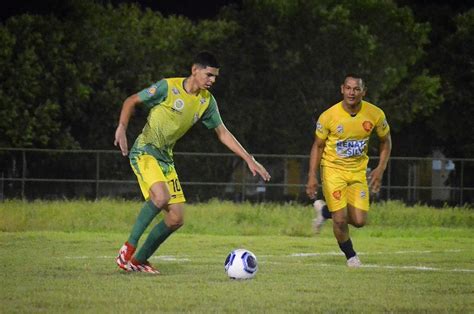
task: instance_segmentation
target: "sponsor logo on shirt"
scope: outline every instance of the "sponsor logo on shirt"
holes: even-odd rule
[[[341,198],[341,191],[339,190],[337,190],[333,192],[332,195],[336,200],[340,200]]]
[[[365,191],[361,191],[360,193],[360,197],[363,199],[367,198],[366,197],[366,192]]]
[[[174,103],[173,104],[173,110],[180,112],[183,110],[185,104],[183,100],[181,99],[176,99]]]
[[[172,93],[176,95],[180,94],[179,90],[175,87],[172,88]]]
[[[342,125],[338,125],[336,129],[336,130],[338,134],[342,134],[344,131],[344,129]]]
[[[320,122],[318,121],[316,125],[316,129],[318,132],[322,132],[322,126]]]
[[[365,147],[366,147],[368,139],[365,139],[361,140],[338,140],[336,143],[336,152],[338,156],[344,158],[363,155]]]
[[[363,127],[366,132],[370,132],[372,130],[373,126],[373,124],[369,121],[364,121],[362,124]]]
[[[155,95],[157,90],[157,86],[155,85],[153,85],[146,90],[146,91],[149,96],[151,96]]]

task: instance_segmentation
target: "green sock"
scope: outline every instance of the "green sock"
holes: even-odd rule
[[[155,226],[150,232],[146,240],[142,246],[135,255],[135,259],[140,262],[144,262],[148,260],[151,256],[158,248],[171,234],[175,230],[171,230],[165,223],[163,219],[162,221]]]
[[[135,247],[137,247],[140,238],[150,223],[156,216],[161,210],[154,205],[151,200],[147,200],[144,204],[139,214],[133,227],[130,235],[128,239],[128,242]]]

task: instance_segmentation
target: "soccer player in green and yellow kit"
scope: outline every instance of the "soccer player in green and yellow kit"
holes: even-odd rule
[[[333,218],[333,232],[341,249],[345,255],[348,267],[359,267],[362,263],[354,250],[349,234],[348,223],[358,228],[365,225],[369,208],[369,187],[374,194],[379,191],[382,179],[391,151],[391,144],[390,129],[383,111],[376,106],[363,100],[366,90],[364,82],[360,76],[353,74],[348,74],[340,88],[344,99],[323,112],[318,118],[315,134],[315,138],[310,155],[308,179],[306,188],[306,192],[309,198],[314,199],[318,188],[317,173],[320,168],[323,194],[327,204],[321,200],[316,200],[314,204],[317,214],[313,224],[317,233],[326,219]],[[380,141],[378,166],[369,175],[369,185],[368,187],[366,175],[368,161],[367,150],[370,135],[374,129]]]
[[[185,197],[176,172],[173,157],[173,145],[200,119],[208,129],[214,129],[220,141],[245,161],[254,176],[258,174],[267,182],[271,176],[240,144],[223,123],[215,99],[209,90],[214,83],[219,73],[219,65],[215,57],[210,52],[201,52],[195,56],[189,77],[162,79],[148,88],[130,96],[123,103],[118,126],[115,133],[115,145],[119,147],[124,156],[129,156],[131,165],[137,177],[145,202],[139,214],[128,239],[121,248],[116,259],[117,265],[124,270],[159,274],[158,270],[149,263],[148,259],[171,234],[183,225]],[[147,122],[134,144],[129,153],[126,132],[127,127],[135,106],[142,104],[149,109]],[[164,213],[164,219],[153,228],[140,249],[136,250],[140,238],[153,219],[162,209]]]

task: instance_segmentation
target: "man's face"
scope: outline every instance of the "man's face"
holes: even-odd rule
[[[197,83],[199,88],[203,90],[206,90],[212,87],[212,86],[215,82],[217,77],[219,74],[219,70],[218,68],[210,67],[209,66],[204,68],[200,66],[194,65],[192,68],[192,73]]]
[[[350,77],[348,77],[345,81],[343,85],[341,85],[341,92],[343,95],[343,100],[346,105],[350,106],[354,106],[359,104],[365,95],[365,90],[362,84],[362,80]]]

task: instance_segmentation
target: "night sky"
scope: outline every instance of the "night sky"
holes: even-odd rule
[[[104,0],[96,2],[117,4],[120,3],[139,3],[143,8],[147,7],[153,10],[160,11],[164,16],[173,15],[183,15],[195,20],[202,19],[210,19],[216,16],[222,6],[229,4],[241,5],[242,1],[236,0],[207,0],[203,1],[199,0],[143,0],[139,1],[133,0]],[[64,6],[64,0],[3,0],[0,6],[0,13],[2,21],[13,15],[25,13],[38,14],[44,14],[53,13],[60,16],[61,10]]]
[[[153,10],[160,11],[164,16],[173,15],[184,15],[193,20],[206,19],[211,19],[217,16],[221,7],[230,4],[241,6],[243,0],[139,0],[98,0],[96,2],[117,4],[120,3],[139,3],[143,8],[147,7]],[[416,18],[420,21],[431,21],[437,23],[441,20],[433,20],[432,11],[427,8],[431,7],[437,7],[440,15],[450,15],[464,12],[473,7],[473,1],[465,0],[395,0],[399,6],[410,6],[413,10]],[[0,17],[1,21],[5,21],[10,16],[24,13],[39,14],[48,14],[52,13],[58,16],[62,15],[61,13],[65,6],[65,0],[3,0],[0,4]]]
[[[183,15],[193,20],[208,19],[214,18],[218,15],[219,11],[222,6],[232,4],[240,8],[244,0],[139,0],[96,0],[96,2],[117,4],[122,3],[138,3],[144,8],[149,8],[153,10],[161,12],[164,16],[175,15]],[[428,22],[433,26],[432,28],[434,33],[439,33],[439,30],[447,29],[452,32],[453,25],[452,17],[459,13],[464,12],[474,7],[474,1],[470,0],[394,0],[400,6],[410,6],[414,13],[415,19],[419,22]],[[24,13],[37,14],[53,14],[59,17],[66,15],[67,9],[66,0],[3,0],[0,4],[0,19],[3,23],[10,16]],[[436,37],[433,33],[431,37]]]

